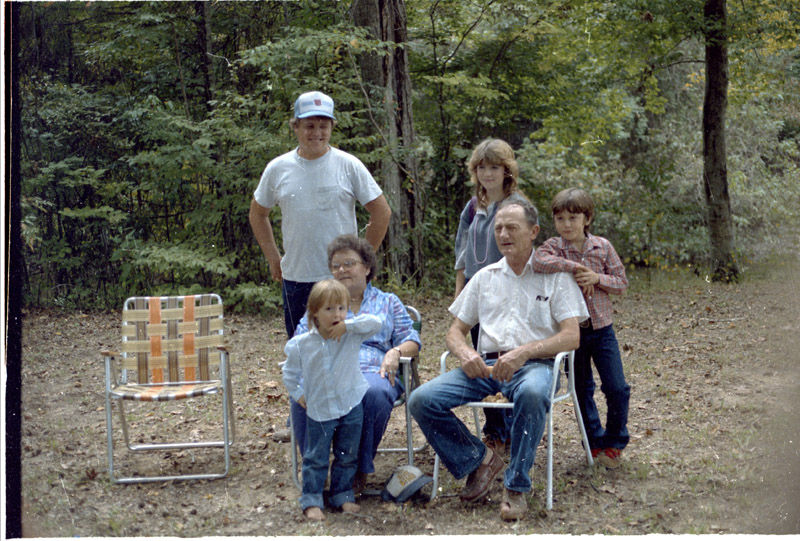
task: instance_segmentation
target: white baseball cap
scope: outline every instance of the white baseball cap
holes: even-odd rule
[[[322,116],[334,119],[334,104],[333,99],[321,92],[317,91],[311,91],[300,95],[295,102],[294,107],[294,117],[300,119],[315,116]]]
[[[394,473],[381,493],[382,501],[392,501],[398,503],[402,503],[408,500],[424,486],[433,481],[430,476],[424,475],[420,469],[412,465],[406,465],[398,468]]]

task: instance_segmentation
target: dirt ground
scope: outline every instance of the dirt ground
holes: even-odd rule
[[[800,265],[796,259],[788,263],[762,264],[750,269],[740,285],[714,285],[688,272],[631,275],[631,290],[616,303],[616,328],[632,393],[629,426],[632,437],[620,469],[587,468],[569,404],[560,404],[556,409],[554,510],[545,511],[544,447],[539,447],[528,516],[507,524],[498,517],[499,480],[483,503],[463,506],[455,496],[463,485],[443,469],[440,495],[430,503],[421,499],[402,506],[363,496],[359,514],[328,513],[325,523],[304,523],[296,499],[300,495],[290,479],[289,444],[273,441],[272,435],[286,423],[287,401],[278,366],[285,338],[281,318],[230,316],[225,320],[233,361],[237,439],[233,449],[232,472],[225,480],[116,486],[108,482],[101,349],[119,347],[119,314],[29,310],[24,313],[22,482],[24,535],[50,537],[131,536],[422,535],[495,534],[800,533],[800,378],[798,325],[800,321]],[[421,378],[435,377],[449,319],[446,309],[450,299],[408,298],[423,314]],[[116,435],[118,465],[143,472],[194,471],[221,459],[219,453],[161,451],[153,456],[130,458]],[[168,418],[157,426],[171,433],[214,419],[196,404],[171,403],[155,407]],[[403,463],[403,455],[381,454],[367,488],[380,489],[395,467]],[[399,444],[403,431],[403,411],[397,408],[385,440]],[[152,410],[136,412],[135,429],[151,427],[157,419]],[[428,449],[417,454],[416,465],[431,474],[434,454]]]

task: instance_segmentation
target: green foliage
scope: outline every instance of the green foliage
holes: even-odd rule
[[[267,313],[280,305],[279,285],[268,280],[264,259],[251,234],[247,216],[252,193],[266,162],[296,145],[288,121],[295,96],[314,87],[333,95],[338,109],[333,144],[359,156],[373,172],[387,155],[414,152],[420,163],[420,178],[408,180],[406,187],[414,196],[424,264],[414,277],[396,276],[388,268],[381,277],[395,289],[453,291],[453,244],[460,212],[471,194],[465,162],[475,144],[489,135],[506,139],[518,150],[522,187],[542,213],[543,238],[555,234],[548,210],[551,197],[565,186],[582,186],[593,194],[599,211],[592,231],[611,239],[624,259],[633,266],[668,268],[705,265],[708,242],[702,180],[700,117],[703,95],[702,2],[567,0],[546,3],[485,0],[470,2],[415,0],[406,2],[416,144],[393,148],[381,135],[384,89],[368,87],[361,79],[359,62],[364,55],[386,55],[399,45],[370,40],[365,29],[352,27],[345,5],[336,2],[258,3],[21,3],[20,8],[22,127],[22,202],[27,303],[116,308],[127,295],[215,290],[223,295],[230,308]],[[789,0],[763,0],[729,5],[731,77],[728,117],[728,173],[739,251],[743,261],[774,250],[787,230],[798,230],[800,143],[798,33],[800,22]],[[280,245],[280,212],[274,212],[275,232]]]

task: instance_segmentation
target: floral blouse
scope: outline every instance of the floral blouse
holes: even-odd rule
[[[359,351],[359,359],[361,372],[379,372],[384,356],[390,349],[407,341],[413,341],[421,348],[419,333],[412,326],[412,321],[404,305],[395,294],[383,292],[369,283],[365,289],[359,314],[370,314],[378,316],[382,321],[382,326],[379,332],[368,338],[362,344]],[[296,334],[308,331],[307,317],[305,314],[296,328]],[[348,317],[353,317],[354,312],[348,311]]]

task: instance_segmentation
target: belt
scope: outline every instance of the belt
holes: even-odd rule
[[[592,325],[591,318],[588,319],[579,323],[579,326],[582,328],[592,328]]]
[[[489,352],[484,354],[484,359],[487,360],[497,359],[508,351],[500,351],[498,352]],[[534,357],[528,359],[528,361],[543,362],[550,362],[554,361],[554,357],[546,358],[532,358]]]

